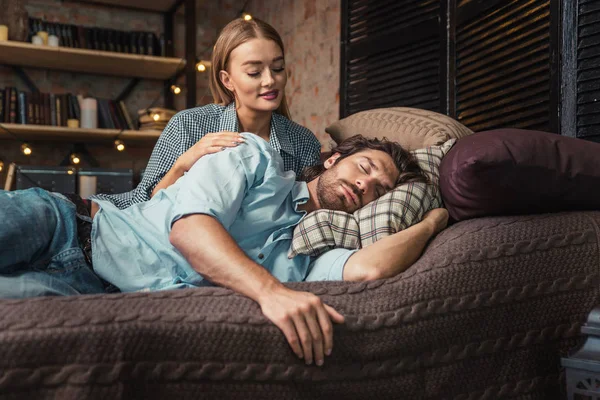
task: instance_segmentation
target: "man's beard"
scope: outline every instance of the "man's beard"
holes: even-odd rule
[[[360,207],[353,203],[348,203],[345,197],[340,194],[340,185],[345,184],[351,191],[352,189],[360,200],[362,196],[354,186],[343,180],[337,178],[337,166],[335,165],[322,173],[317,184],[317,196],[321,209],[325,209],[342,211],[351,213]]]

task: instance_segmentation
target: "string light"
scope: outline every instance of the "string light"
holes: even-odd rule
[[[72,153],[70,156],[70,159],[72,163],[76,165],[80,163],[81,159],[80,158],[76,153]]]
[[[244,13],[243,15],[243,19],[247,21],[253,20],[252,19],[252,15],[248,13]]]
[[[125,150],[125,145],[123,141],[119,140],[115,140],[114,144],[117,151],[121,152]]]
[[[157,113],[156,112],[153,116],[154,121],[158,121],[160,119],[160,115]]]
[[[24,155],[28,156],[32,154],[32,150],[30,146],[26,143],[24,143],[21,145],[21,149]]]
[[[70,169],[67,171],[68,175],[73,175],[74,174],[74,170],[72,169]]]
[[[4,169],[4,163],[1,159],[0,161],[0,171],[1,173]]]
[[[197,71],[201,72],[205,72],[208,68],[212,66],[212,65],[211,61],[204,60],[200,60],[196,65],[196,67]]]
[[[171,88],[172,92],[176,95],[180,94],[181,93],[181,89],[180,87],[176,85],[172,85]]]

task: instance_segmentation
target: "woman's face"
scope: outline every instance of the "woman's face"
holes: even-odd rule
[[[231,52],[228,63],[227,71],[220,71],[220,79],[226,87],[235,94],[237,108],[245,108],[256,112],[275,111],[279,106],[283,98],[287,77],[282,50],[274,41],[263,38],[256,38],[243,43]]]

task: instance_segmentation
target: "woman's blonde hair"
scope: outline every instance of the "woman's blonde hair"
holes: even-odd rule
[[[274,41],[281,49],[283,55],[284,53],[284,47],[283,42],[279,34],[272,26],[265,22],[255,18],[248,21],[241,18],[232,21],[225,26],[218,37],[213,50],[209,84],[214,103],[227,105],[235,100],[234,93],[227,89],[220,80],[219,74],[221,70],[226,70],[230,55],[233,50],[242,44],[252,39],[259,38],[264,38]],[[285,95],[283,92],[280,106],[274,111],[290,119],[290,114]]]

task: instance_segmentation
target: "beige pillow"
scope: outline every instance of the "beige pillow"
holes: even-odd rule
[[[342,119],[332,124],[325,129],[338,144],[345,139],[354,135],[360,134],[368,138],[378,138],[385,137],[390,140],[398,142],[404,148],[411,151],[441,144],[453,138],[459,139],[473,133],[470,129],[453,119],[445,115],[427,110],[405,107],[389,107],[362,111]]]

